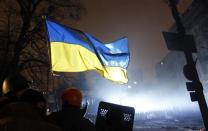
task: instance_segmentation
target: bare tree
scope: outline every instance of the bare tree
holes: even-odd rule
[[[0,20],[0,82],[1,86],[2,82],[7,75],[15,73],[21,73],[25,74],[32,83],[35,84],[42,89],[48,88],[50,78],[50,64],[48,54],[47,40],[44,22],[42,16],[46,15],[52,18],[55,18],[59,20],[66,19],[75,20],[75,21],[79,20],[85,11],[86,11],[82,4],[79,0],[0,0],[1,9],[0,10],[1,17]]]

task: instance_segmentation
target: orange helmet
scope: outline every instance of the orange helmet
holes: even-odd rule
[[[67,104],[79,107],[81,107],[82,99],[82,94],[80,90],[76,88],[72,87],[73,88],[68,88],[65,90],[64,91],[62,95],[62,102]]]

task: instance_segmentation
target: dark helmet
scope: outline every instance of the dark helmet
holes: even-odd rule
[[[34,106],[40,114],[40,115],[44,117],[46,113],[46,100],[42,94],[42,93],[36,90],[32,89],[26,89],[22,91],[19,96],[19,100],[23,102],[25,102]]]
[[[73,105],[71,106],[81,107],[82,99],[82,94],[80,90],[76,88],[72,87],[71,88],[67,88],[66,91],[65,89],[62,95],[62,101],[64,104]]]
[[[22,91],[19,96],[20,101],[23,101],[29,103],[33,105],[39,105],[37,104],[41,102],[46,103],[46,101],[44,97],[41,92],[38,91],[33,89],[26,89]]]
[[[2,89],[2,93],[5,94],[9,93],[10,92],[17,92],[24,89],[29,88],[29,86],[27,80],[20,74],[14,74],[16,75],[12,75],[6,78],[3,83]]]

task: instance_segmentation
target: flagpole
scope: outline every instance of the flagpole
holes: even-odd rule
[[[51,47],[49,42],[48,31],[46,21],[46,16],[44,16],[46,15],[42,16],[42,18],[44,22],[44,28],[45,26],[44,30],[45,29],[44,31],[46,36],[46,40],[48,52],[49,64],[49,69],[47,71],[47,78],[48,76],[47,82],[48,80],[47,85],[47,104],[48,102],[48,97],[49,99],[48,95],[49,91],[49,86],[50,82],[48,81],[52,80],[52,82],[54,82],[53,71],[52,71],[51,56]],[[51,85],[54,86],[54,84]],[[51,76],[51,80],[50,78]]]
[[[51,49],[49,41],[48,32],[46,22],[46,16],[42,16],[42,18],[44,22],[45,32],[46,36],[46,40],[48,51],[48,56],[50,65],[49,69],[50,67],[51,74],[53,74],[51,60]]]

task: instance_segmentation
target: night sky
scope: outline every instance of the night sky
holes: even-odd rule
[[[117,0],[82,0],[88,12],[83,17],[81,21],[76,23],[76,27],[83,31],[89,32],[93,35],[98,39],[105,43],[111,42],[124,36],[127,36],[129,39],[129,43],[130,51],[131,55],[130,64],[128,68],[129,73],[134,72],[141,72],[143,77],[144,83],[150,80],[155,82],[155,64],[159,62],[168,52],[167,48],[162,36],[162,31],[168,31],[168,30],[174,22],[171,15],[170,10],[164,0]],[[181,12],[183,12],[191,2],[193,0],[183,0],[179,5]]]

